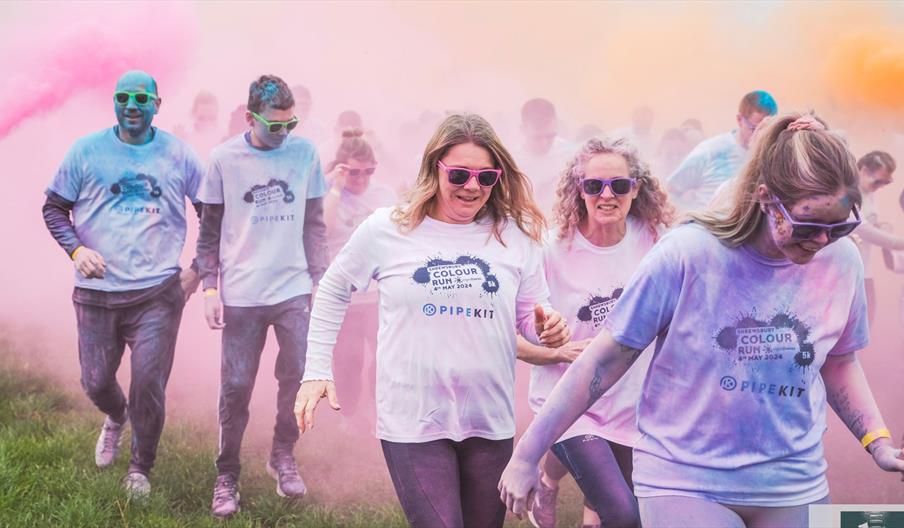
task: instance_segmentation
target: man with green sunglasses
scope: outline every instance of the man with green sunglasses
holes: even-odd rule
[[[249,418],[249,404],[268,330],[272,326],[279,345],[275,374],[278,385],[276,423],[267,471],[276,479],[279,496],[299,498],[307,492],[292,452],[300,434],[294,416],[294,402],[304,370],[312,290],[324,272],[328,262],[322,201],[327,189],[316,148],[310,141],[289,134],[298,124],[292,92],[281,78],[264,74],[250,85],[246,117],[249,129],[213,149],[209,169],[198,194],[203,203],[202,222],[197,255],[204,288],[206,321],[211,329],[222,330],[222,355],[219,412],[219,451],[216,461],[218,473],[214,489],[211,511],[215,517],[228,517],[239,511],[240,446]]]
[[[106,415],[95,449],[95,464],[103,469],[114,464],[127,421],[133,429],[129,470],[122,484],[132,496],[144,497],[151,491],[148,476],[154,464],[165,417],[165,389],[173,362],[176,340],[185,301],[198,286],[199,276],[195,269],[181,270],[179,263],[186,235],[186,198],[193,202],[203,171],[192,149],[175,137],[151,125],[161,103],[155,80],[145,72],[129,71],[118,80],[114,94],[114,111],[118,124],[82,138],[70,149],[48,188],[43,213],[49,231],[73,261],[76,269],[74,298],[82,385],[92,402]],[[127,397],[115,377],[127,344],[131,353],[131,383]]]

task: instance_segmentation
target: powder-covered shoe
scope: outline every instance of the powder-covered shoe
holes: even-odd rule
[[[211,513],[214,517],[224,518],[232,516],[240,511],[240,496],[236,479],[231,474],[222,474],[217,477],[212,500]]]
[[[129,496],[133,499],[143,500],[148,498],[151,491],[151,486],[147,476],[139,472],[129,472],[123,479],[123,486]]]
[[[558,487],[554,488],[546,486],[541,479],[540,484],[540,488],[534,497],[534,501],[532,507],[528,512],[528,519],[535,528],[556,528],[556,507]]]
[[[282,497],[293,498],[302,498],[306,493],[306,487],[298,472],[297,464],[293,457],[290,453],[277,456],[271,458],[267,465],[267,471],[277,482],[277,494]]]
[[[118,423],[108,416],[107,416],[102,426],[95,448],[95,461],[98,468],[105,468],[111,466],[115,461],[118,454],[126,422]]]

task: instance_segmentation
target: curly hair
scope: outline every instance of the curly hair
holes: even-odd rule
[[[533,200],[530,182],[518,168],[510,153],[504,146],[489,123],[479,115],[466,113],[450,115],[440,124],[424,151],[418,176],[414,186],[407,194],[405,202],[393,210],[392,219],[403,231],[415,229],[424,219],[435,204],[439,190],[439,175],[438,162],[455,144],[472,143],[489,151],[496,167],[502,169],[502,176],[492,190],[488,201],[476,216],[474,220],[490,219],[492,223],[492,235],[503,244],[502,232],[506,223],[511,220],[524,233],[537,242],[541,241],[546,224],[542,213]]]
[[[631,204],[628,214],[645,223],[656,238],[659,225],[669,227],[676,217],[674,207],[668,202],[667,195],[661,188],[658,180],[652,177],[648,164],[640,159],[636,148],[628,139],[604,137],[590,139],[585,142],[561,173],[556,190],[556,201],[553,212],[554,223],[558,228],[558,240],[569,240],[573,238],[575,229],[589,216],[580,188],[580,181],[584,177],[586,164],[593,156],[607,153],[616,154],[624,158],[629,168],[629,176],[636,179],[638,183],[638,194]]]

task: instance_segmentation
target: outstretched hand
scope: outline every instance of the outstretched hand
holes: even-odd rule
[[[338,411],[341,407],[338,401],[335,385],[333,381],[323,380],[311,380],[302,383],[297,394],[294,410],[297,418],[299,428],[302,433],[309,429],[313,429],[314,425],[314,412],[320,399],[327,398],[331,408]]]

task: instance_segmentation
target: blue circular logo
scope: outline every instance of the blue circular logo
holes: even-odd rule
[[[424,314],[428,316],[431,316],[435,315],[437,310],[435,305],[430,303],[426,303],[428,304],[423,305],[422,310]]]
[[[737,383],[736,379],[730,376],[725,376],[721,378],[720,385],[724,390],[728,391],[732,391],[737,387]]]

